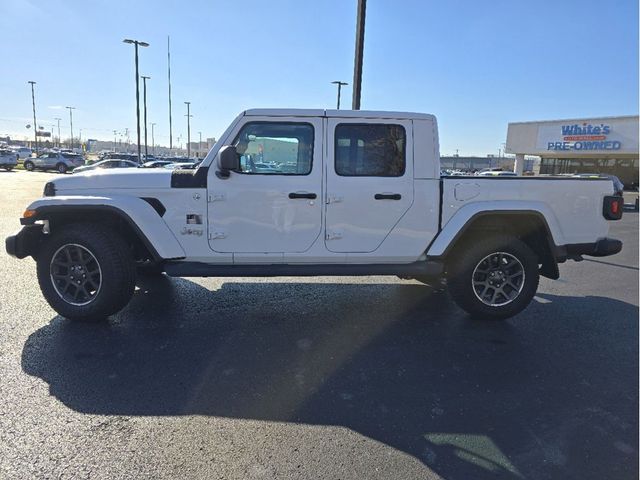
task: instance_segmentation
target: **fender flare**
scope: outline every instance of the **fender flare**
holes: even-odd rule
[[[187,257],[184,250],[166,223],[155,209],[146,201],[141,198],[129,196],[111,196],[107,197],[89,196],[60,196],[56,197],[46,197],[35,201],[28,206],[26,210],[34,210],[36,214],[20,220],[23,225],[33,224],[37,220],[45,220],[53,214],[64,213],[76,213],[107,212],[116,215],[130,226],[134,232],[148,249],[156,261],[171,259],[178,259]]]

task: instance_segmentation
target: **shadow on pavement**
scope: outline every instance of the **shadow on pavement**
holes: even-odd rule
[[[524,313],[507,322],[477,323],[465,316],[443,295],[431,295],[425,286],[403,284],[224,283],[215,293],[189,280],[162,278],[143,281],[128,309],[101,325],[74,324],[58,317],[28,337],[22,353],[22,370],[49,383],[51,394],[75,411],[111,415],[206,415],[245,419],[343,426],[413,455],[445,478],[636,478],[638,465],[638,307],[603,297],[563,297],[541,294]]]

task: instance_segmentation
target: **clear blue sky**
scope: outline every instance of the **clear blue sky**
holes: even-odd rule
[[[74,130],[83,128],[83,137],[111,139],[113,129],[135,131],[133,48],[121,42],[126,37],[147,41],[152,45],[140,52],[141,73],[152,77],[148,85],[149,121],[156,122],[156,143],[168,144],[166,37],[171,35],[174,135],[186,138],[185,99],[192,102],[192,138],[218,136],[241,109],[256,107],[335,108],[336,90],[329,82],[339,79],[352,83],[356,0],[173,1],[65,0],[1,0],[0,5],[0,134],[27,135],[24,125],[32,122],[29,80],[36,80],[37,122],[50,130],[54,117],[62,117],[63,137],[69,133],[68,111],[59,107],[74,105]],[[495,154],[505,140],[508,121],[516,121],[638,113],[638,2],[634,0],[542,0],[536,1],[368,0],[362,97],[362,109],[431,112],[439,118],[442,154]],[[343,105],[350,105],[352,90],[350,85],[343,90]]]

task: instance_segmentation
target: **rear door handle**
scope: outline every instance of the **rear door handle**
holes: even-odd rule
[[[401,200],[401,194],[393,193],[395,194],[380,193],[378,193],[374,195],[374,199],[377,200]]]
[[[317,194],[313,193],[301,192],[291,192],[293,193],[289,193],[288,197],[291,199],[315,199],[317,198]]]

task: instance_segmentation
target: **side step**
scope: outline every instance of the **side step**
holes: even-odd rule
[[[408,277],[437,277],[443,273],[443,263],[436,261],[429,260],[406,264],[283,264],[221,265],[193,262],[170,261],[164,264],[164,270],[169,276],[180,277],[267,277],[290,276],[355,276],[390,275]]]

